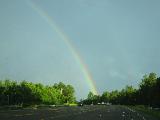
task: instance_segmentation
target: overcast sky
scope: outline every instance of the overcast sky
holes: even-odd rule
[[[74,46],[78,51],[86,65],[87,65],[92,76],[95,81],[98,92],[101,93],[105,90],[121,89],[127,84],[137,87],[143,75],[151,72],[155,72],[160,75],[160,0],[33,0],[34,4],[44,11],[54,20],[56,24],[70,39]],[[26,80],[34,82],[40,82],[44,84],[53,84],[61,81],[67,84],[72,84],[75,88],[77,98],[85,98],[89,90],[89,87],[77,62],[65,43],[43,18],[28,4],[27,0],[0,0],[0,79],[4,79],[8,78],[20,81],[22,80]]]

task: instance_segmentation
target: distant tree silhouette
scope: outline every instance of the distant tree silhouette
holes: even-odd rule
[[[110,92],[106,91],[99,97],[94,97],[93,93],[90,92],[88,95],[88,98],[82,101],[86,104],[90,104],[94,102],[94,104],[97,104],[99,102],[109,102],[113,104],[133,105],[144,105],[156,107],[160,107],[160,78],[157,77],[156,73],[151,73],[148,75],[144,75],[142,80],[139,85],[139,88],[137,89],[135,89],[131,86],[127,86],[123,89],[121,91],[115,90]]]

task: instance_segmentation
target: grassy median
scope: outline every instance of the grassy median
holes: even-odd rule
[[[149,115],[153,116],[157,118],[160,118],[160,109],[152,108],[147,106],[141,105],[137,105],[135,106],[128,106],[131,108],[137,111],[142,112]]]

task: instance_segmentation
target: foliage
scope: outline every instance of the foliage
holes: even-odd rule
[[[82,101],[81,102],[85,104],[89,104],[93,103],[95,104],[102,103],[102,102],[115,104],[132,105],[143,105],[155,107],[160,107],[160,80],[155,73],[150,73],[149,75],[145,75],[142,80],[140,84],[138,89],[135,89],[131,86],[127,86],[123,89],[121,91],[115,90],[110,92],[106,91],[100,96],[96,97],[94,97],[93,93],[90,92],[88,95],[88,98]]]
[[[0,105],[22,105],[41,104],[60,104],[69,103],[73,103],[75,102],[74,89],[71,85],[66,85],[61,82],[57,84],[57,83],[52,86],[45,86],[39,83],[37,84],[31,82],[23,81],[19,83],[18,83],[15,81],[8,80],[2,81],[1,79],[0,84]],[[60,90],[64,89],[63,90],[63,91]]]

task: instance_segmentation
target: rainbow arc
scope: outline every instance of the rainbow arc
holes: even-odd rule
[[[82,72],[88,85],[89,85],[90,90],[93,94],[98,95],[97,89],[94,81],[89,71],[87,66],[84,62],[78,51],[76,49],[73,44],[69,38],[58,26],[53,19],[54,18],[51,18],[48,14],[32,1],[28,1],[30,0],[26,1],[28,2],[29,6],[33,9],[47,22],[54,32],[56,32],[59,36],[65,43],[68,47],[74,57]]]

